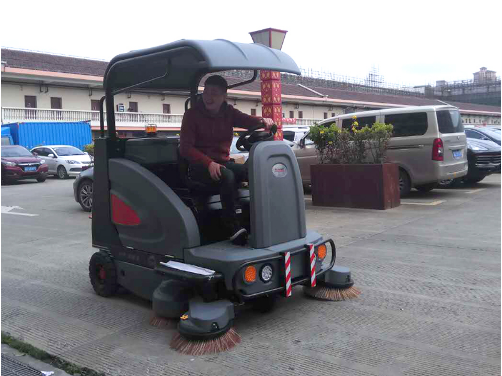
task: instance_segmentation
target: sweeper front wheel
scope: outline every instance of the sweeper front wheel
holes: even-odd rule
[[[113,296],[117,291],[118,287],[116,269],[114,262],[111,256],[103,250],[98,252],[94,253],[90,260],[89,267],[89,275],[93,288],[98,295],[105,297]]]

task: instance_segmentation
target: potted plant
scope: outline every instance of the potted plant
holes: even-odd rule
[[[378,209],[389,209],[400,205],[399,178],[398,168],[396,164],[386,162],[386,153],[389,140],[392,134],[392,125],[380,123],[375,123],[370,127],[360,127],[354,115],[351,129],[340,129],[334,124],[328,127],[315,124],[310,131],[310,138],[314,142],[320,163],[311,166],[312,197],[313,205]]]

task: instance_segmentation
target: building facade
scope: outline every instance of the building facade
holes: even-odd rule
[[[99,102],[104,93],[103,86],[103,76],[108,62],[7,49],[2,49],[1,97],[2,123],[30,121],[90,121],[95,136],[100,128]],[[358,92],[335,87],[317,87],[314,80],[292,80],[283,74],[282,92],[284,127],[303,125],[311,125],[320,120],[344,113],[373,109],[438,104],[444,104],[444,102],[420,96],[393,95],[370,92]],[[156,124],[159,132],[174,133],[179,132],[188,93],[153,94],[137,90],[120,94],[115,97],[117,129],[122,136],[133,136],[141,134],[146,124]],[[262,109],[259,79],[253,83],[228,90],[228,102],[240,111],[260,117]],[[494,106],[448,102],[460,108],[464,124],[475,125],[499,125],[501,117],[500,106]],[[231,72],[225,72],[226,77],[230,84],[246,80]]]

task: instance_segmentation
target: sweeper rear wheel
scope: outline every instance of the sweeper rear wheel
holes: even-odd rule
[[[89,275],[93,288],[98,295],[105,297],[109,297],[115,294],[118,288],[116,269],[113,259],[107,252],[103,251],[95,252],[90,260],[89,267]]]

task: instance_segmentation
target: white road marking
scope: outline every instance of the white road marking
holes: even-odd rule
[[[468,191],[466,191],[464,192],[470,194],[474,193],[477,193],[486,189],[487,188],[480,188],[472,190]]]
[[[38,216],[38,214],[23,213],[13,212],[11,211],[15,209],[22,210],[24,209],[18,206],[1,206],[1,214],[10,214],[15,215],[28,216],[32,217],[34,216]]]
[[[445,200],[436,200],[438,201],[428,202],[409,202],[401,201],[401,204],[408,205],[414,205],[431,206],[435,206],[440,204],[446,202]]]

